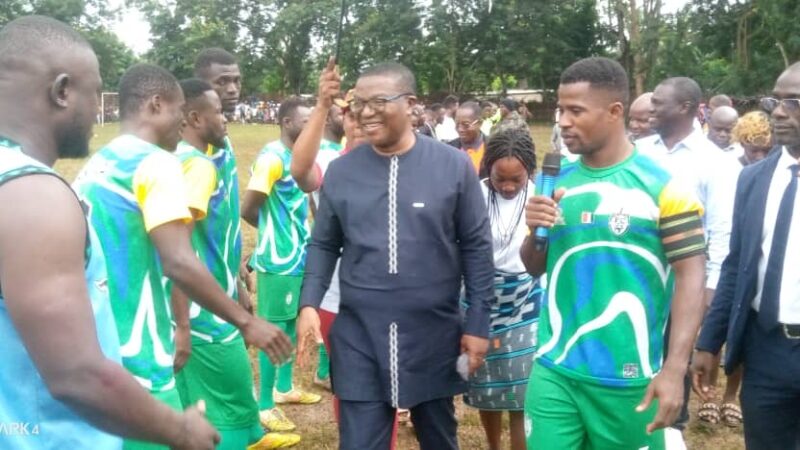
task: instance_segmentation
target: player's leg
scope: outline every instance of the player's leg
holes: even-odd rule
[[[260,417],[262,425],[271,431],[281,432],[292,431],[297,427],[277,406],[274,397],[277,369],[264,352],[259,352],[259,362],[261,377],[259,403]],[[259,317],[272,323],[288,334],[290,333],[283,304],[290,288],[285,281],[284,277],[262,272],[258,272],[257,277],[258,313]],[[294,327],[290,327],[293,333]]]
[[[318,364],[314,382],[318,385],[330,389],[329,378],[329,363],[330,365],[328,354],[324,344],[320,343],[318,346]]]
[[[588,444],[587,448],[594,450],[637,450],[645,447],[651,450],[664,450],[665,446],[664,430],[658,430],[648,435],[645,428],[654,418],[658,408],[658,403],[655,399],[648,409],[640,413],[635,410],[644,397],[647,386],[627,387],[609,387],[583,383],[582,388],[584,401],[580,405],[581,414],[584,418],[587,430]]]
[[[292,344],[296,344],[296,321],[302,284],[302,276],[282,276],[278,275],[271,278],[272,284],[270,289],[274,291],[270,295],[270,308],[268,320],[275,322],[279,321],[283,323],[282,327],[292,341]],[[277,369],[277,381],[273,395],[275,403],[280,404],[288,403],[299,404],[315,404],[322,400],[320,395],[293,387],[293,377],[294,357],[292,357]]]
[[[284,433],[269,433],[265,435],[260,425],[258,406],[253,396],[253,378],[248,354],[243,340],[239,337],[229,342],[195,346],[191,357],[182,371],[178,374],[182,380],[182,401],[193,404],[202,399],[206,402],[207,411],[206,416],[221,434],[222,440],[216,450],[239,450],[259,441],[260,449],[283,448],[301,441],[299,435]]]
[[[564,376],[538,363],[534,363],[526,392],[524,427],[527,441],[527,449],[550,449],[579,450],[583,449],[586,439],[586,433],[579,409],[582,394],[579,388],[579,382]]]

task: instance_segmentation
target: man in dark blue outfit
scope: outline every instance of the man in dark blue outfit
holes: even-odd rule
[[[319,321],[316,311],[329,284],[337,259],[341,257],[341,307],[330,333],[332,389],[340,399],[340,449],[387,449],[396,408],[409,408],[422,450],[458,449],[453,396],[466,391],[467,385],[455,369],[461,352],[468,354],[470,372],[479,368],[488,346],[489,312],[493,291],[493,258],[488,216],[476,173],[468,157],[458,150],[412,132],[411,109],[416,102],[414,76],[400,64],[383,64],[365,71],[357,82],[354,99],[350,104],[369,143],[358,147],[330,164],[320,195],[320,204],[309,249],[298,324],[298,338],[317,330]],[[458,304],[462,280],[470,303],[463,317]]]
[[[729,255],[723,263],[721,276],[712,305],[701,332],[693,365],[695,390],[703,397],[709,397],[708,374],[713,366],[712,355],[718,353],[727,340],[725,368],[730,375],[741,363],[744,367],[741,401],[743,411],[746,445],[748,449],[800,449],[800,197],[797,193],[800,151],[800,63],[795,63],[778,78],[772,96],[762,99],[762,107],[771,114],[773,139],[776,146],[767,158],[742,170],[737,187]]]

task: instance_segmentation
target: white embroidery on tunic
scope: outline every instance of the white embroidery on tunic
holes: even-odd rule
[[[398,159],[397,155],[390,158],[390,167],[388,185],[388,268],[388,274],[398,274],[397,249],[397,191]]]
[[[398,408],[399,399],[399,386],[398,363],[398,346],[397,323],[392,321],[389,328],[389,359],[391,398],[391,403],[394,408]]]

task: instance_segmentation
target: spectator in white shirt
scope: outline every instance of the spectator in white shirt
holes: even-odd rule
[[[734,108],[727,106],[720,106],[712,111],[709,122],[708,138],[722,150],[727,153],[735,157],[741,156],[743,150],[739,144],[732,142],[732,131],[739,118],[738,112]]]
[[[727,157],[693,125],[702,94],[699,85],[690,78],[679,77],[668,79],[659,84],[651,99],[652,106],[650,124],[657,134],[637,141],[639,148],[660,158],[675,175],[684,178],[696,191],[706,210],[704,219],[709,256],[707,275],[707,299],[709,303],[717,283],[722,262],[727,255],[731,226],[735,186],[740,166],[731,158]]]
[[[441,117],[441,122],[435,127],[435,134],[440,141],[447,142],[451,141],[459,137],[454,118],[459,105],[459,102],[457,97],[450,95],[443,101],[444,113]]]
[[[731,230],[735,189],[740,166],[736,161],[723,153],[694,125],[703,92],[694,80],[684,77],[668,78],[660,83],[654,91],[651,100],[650,126],[657,134],[639,140],[636,144],[638,149],[657,158],[677,177],[683,179],[686,185],[694,188],[705,209],[704,223],[708,253],[706,291],[705,297],[706,305],[710,304],[720,275],[721,266],[729,251],[728,245]],[[674,427],[681,429],[688,420],[688,391],[684,408]]]

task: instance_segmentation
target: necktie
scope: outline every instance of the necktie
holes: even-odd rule
[[[772,243],[764,280],[758,318],[759,323],[765,331],[769,331],[778,325],[779,302],[784,261],[790,227],[792,222],[793,208],[797,190],[799,165],[795,164],[789,167],[791,171],[791,180],[784,193],[781,201],[774,230]]]

